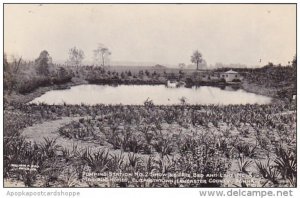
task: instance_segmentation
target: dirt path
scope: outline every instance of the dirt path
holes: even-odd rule
[[[62,117],[62,118],[58,120],[48,121],[28,127],[23,130],[22,135],[29,141],[39,143],[37,144],[44,142],[44,138],[55,139],[56,139],[56,143],[61,146],[70,150],[72,150],[75,144],[77,147],[77,149],[82,150],[88,148],[92,151],[105,147],[100,145],[93,142],[77,140],[75,139],[69,139],[61,136],[58,132],[59,128],[68,124],[72,122],[73,121],[77,121],[81,118],[89,118],[87,117]],[[117,152],[121,152],[119,151],[114,151],[114,153]]]
[[[25,138],[33,142],[36,141],[34,142],[40,143],[44,141],[44,138],[48,138],[50,139],[54,138],[54,139],[59,137],[58,130],[61,127],[65,125],[71,123],[69,122],[77,120],[80,118],[76,117],[62,117],[62,119],[50,121],[47,121],[40,124],[36,124],[32,126],[25,128],[22,134]]]

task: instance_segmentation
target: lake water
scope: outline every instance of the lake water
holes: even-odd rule
[[[174,88],[170,88],[164,85],[121,85],[117,86],[103,85],[80,85],[78,86],[74,86],[69,89],[61,90],[54,90],[46,92],[46,93],[30,102],[31,103],[62,104],[65,102],[67,104],[82,104],[82,103],[91,105],[100,104],[113,104],[136,105],[142,105],[149,98],[157,105],[165,105],[180,104],[180,98],[185,97],[187,104],[215,104],[219,105],[238,104],[266,104],[271,102],[271,98],[247,92],[241,89],[235,90],[229,87],[223,89],[216,87],[205,86],[188,88],[184,87]]]

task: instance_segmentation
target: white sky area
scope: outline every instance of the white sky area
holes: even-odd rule
[[[26,60],[35,60],[43,49],[47,50],[52,57],[54,62],[65,62],[68,57],[68,50],[75,46],[85,51],[85,63],[92,61],[93,55],[93,50],[97,47],[97,43],[104,43],[112,52],[111,61],[122,61],[145,62],[172,65],[177,65],[181,63],[190,64],[190,58],[194,50],[199,49],[207,63],[214,65],[217,61],[225,64],[236,63],[245,64],[249,66],[265,65],[270,61],[276,64],[280,63],[286,65],[296,53],[296,4],[280,4],[268,5],[264,4],[240,5],[227,4],[209,5],[204,4],[176,5],[131,5],[127,4],[119,5],[93,4],[87,5],[51,5],[5,4],[4,9],[4,51],[9,55],[21,56]],[[258,63],[261,58],[262,62]]]

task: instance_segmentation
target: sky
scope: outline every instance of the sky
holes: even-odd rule
[[[27,60],[33,60],[37,58],[42,50],[47,50],[54,62],[65,62],[68,58],[68,50],[75,46],[83,50],[85,54],[85,63],[93,61],[93,50],[101,43],[108,47],[112,53],[110,58],[112,62],[130,62],[153,63],[177,66],[180,63],[190,64],[190,58],[194,50],[199,50],[209,66],[219,62],[226,64],[244,64],[250,67],[265,65],[269,62],[287,64],[296,53],[296,4],[249,4],[245,5],[237,4],[179,4],[136,5],[128,4],[119,5],[97,4],[71,4],[67,5],[59,4],[37,4],[33,5],[27,4],[4,4],[4,51],[9,55],[20,56]]]

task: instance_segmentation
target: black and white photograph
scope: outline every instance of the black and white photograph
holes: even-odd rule
[[[278,4],[125,4],[91,4],[3,3],[3,130],[3,188],[10,188],[216,188],[297,188],[297,183],[297,41],[297,3]]]

